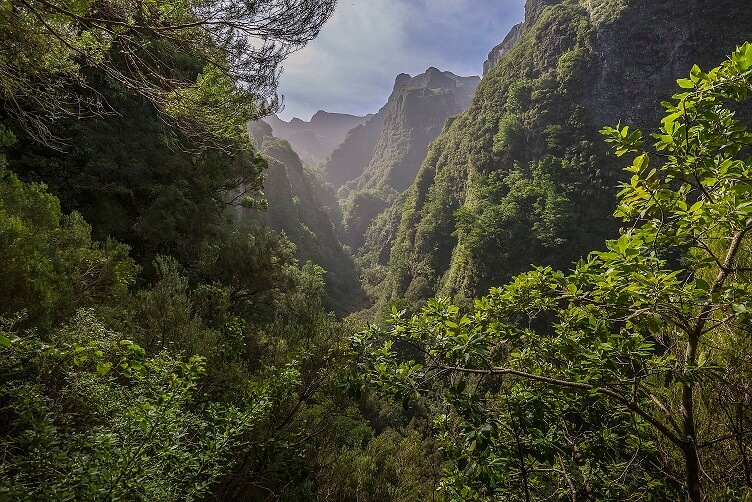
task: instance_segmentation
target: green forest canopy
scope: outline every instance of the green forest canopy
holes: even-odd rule
[[[405,400],[428,394],[427,401],[444,403],[434,417],[449,464],[442,484],[454,500],[537,500],[553,493],[572,500],[676,500],[684,493],[690,501],[744,499],[750,495],[749,444],[750,311],[752,296],[749,262],[752,224],[752,161],[749,157],[752,135],[733,113],[752,91],[752,46],[748,43],[733,53],[727,62],[706,73],[695,65],[689,78],[677,81],[682,91],[674,95],[649,152],[641,132],[618,126],[602,130],[619,155],[634,154],[630,180],[622,185],[615,214],[625,225],[620,238],[607,242],[607,251],[592,253],[568,274],[541,267],[515,277],[513,281],[476,301],[474,311],[464,314],[445,300],[433,300],[418,314],[408,317],[395,309],[388,329],[375,326],[354,338],[365,381],[386,394]],[[412,346],[421,361],[401,359],[398,344]]]
[[[334,1],[188,2],[108,2],[37,0],[0,0],[0,237],[0,500],[269,500],[270,494],[284,500],[529,500],[557,498],[567,500],[737,500],[750,497],[749,428],[751,407],[749,233],[752,228],[750,133],[740,120],[752,81],[752,46],[742,46],[722,65],[706,73],[695,67],[670,104],[651,149],[640,133],[621,126],[603,129],[618,155],[635,155],[615,213],[626,224],[622,236],[564,273],[538,267],[476,301],[471,313],[435,299],[413,317],[394,310],[389,326],[376,325],[346,341],[356,328],[329,315],[321,305],[324,271],[313,263],[299,264],[290,239],[257,222],[239,223],[227,214],[226,194],[240,188],[260,199],[265,162],[245,138],[245,122],[274,109],[278,62],[316,35],[333,10]],[[380,395],[418,403],[406,411]]]

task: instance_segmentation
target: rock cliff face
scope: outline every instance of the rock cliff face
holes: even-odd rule
[[[736,46],[752,36],[747,0],[529,0],[519,34],[509,34],[518,40],[483,78],[469,108],[451,121],[431,146],[414,183],[369,228],[361,257],[371,294],[383,300],[402,297],[417,302],[438,293],[463,303],[536,263],[564,267],[588,251],[602,247],[604,239],[614,235],[618,227],[611,217],[617,183],[622,179],[621,162],[608,152],[598,131],[602,126],[621,123],[651,131],[661,116],[660,102],[675,93],[675,79],[686,76],[694,62],[705,68],[715,66]]]
[[[468,106],[479,81],[479,77],[461,77],[431,67],[421,74],[414,77],[404,74],[399,75],[387,104],[362,128],[357,128],[348,134],[348,139],[334,152],[339,155],[353,150],[363,154],[348,167],[349,178],[339,190],[338,195],[342,201],[344,219],[343,242],[356,249],[363,244],[365,231],[376,215],[383,211],[396,196],[411,185],[428,150],[428,144],[439,135],[447,118],[460,112]],[[335,157],[334,153],[325,173],[332,179]],[[377,142],[374,143],[376,124],[381,124]],[[352,145],[364,146],[353,149]],[[346,178],[340,175],[339,180]]]
[[[427,71],[414,77],[404,73],[397,76],[392,92],[386,104],[363,125],[356,127],[347,133],[347,137],[334,151],[324,165],[323,171],[326,179],[337,189],[346,183],[356,179],[363,173],[375,157],[375,150],[381,141],[386,118],[395,114],[391,112],[393,104],[402,99],[400,95],[403,88],[428,89],[444,89],[450,92],[459,112],[469,106],[473,94],[480,80],[478,76],[462,77],[430,67]],[[399,102],[397,108],[403,105]]]
[[[501,59],[505,55],[512,49],[521,36],[523,23],[519,23],[513,27],[500,44],[496,46],[489,52],[487,60],[483,64],[483,76],[485,77],[489,72]]]
[[[362,307],[365,301],[365,296],[360,284],[353,259],[344,249],[338,238],[333,221],[339,218],[337,201],[333,193],[316,171],[303,165],[299,157],[287,140],[271,136],[272,128],[261,120],[248,127],[254,140],[267,157],[269,166],[266,172],[264,191],[269,206],[266,211],[239,209],[241,218],[251,218],[261,222],[278,232],[283,232],[296,246],[298,260],[302,262],[309,260],[326,269],[324,306],[340,315],[345,315]]]
[[[387,114],[380,139],[375,148],[373,158],[363,173],[340,189],[340,193],[347,193],[352,190],[383,189],[400,193],[409,187],[414,180],[419,167],[427,152],[429,143],[438,136],[447,118],[462,111],[453,92],[449,88],[435,87],[402,87],[395,95]]]
[[[336,113],[331,113],[320,110],[313,115],[309,123],[298,118],[293,118],[289,123],[273,115],[264,119],[272,128],[275,136],[289,141],[302,160],[312,166],[320,164],[331,154],[335,147],[343,141],[348,131],[357,126],[365,123],[370,118]]]
[[[388,106],[388,103],[362,125],[359,125],[348,132],[343,142],[337,146],[323,165],[323,176],[336,190],[347,182],[356,178],[364,171],[373,157],[374,150],[380,139]]]

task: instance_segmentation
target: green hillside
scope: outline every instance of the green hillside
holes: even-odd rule
[[[671,83],[696,63],[706,65],[718,60],[751,35],[746,21],[746,7],[739,2],[686,2],[677,10],[672,2],[574,1],[528,1],[522,35],[514,46],[482,80],[469,108],[457,117],[432,144],[413,185],[370,227],[362,259],[371,290],[381,303],[397,296],[418,302],[439,293],[465,303],[534,263],[566,268],[573,259],[601,246],[606,237],[615,235],[617,228],[612,219],[614,188],[622,175],[597,133],[603,124],[616,123],[640,127],[655,123],[659,113],[658,102],[671,96]]]
[[[392,93],[387,103],[371,120],[383,122],[378,138],[366,165],[357,171],[353,168],[364,161],[354,154],[347,171],[357,175],[343,184],[337,191],[343,211],[342,241],[356,251],[364,244],[366,230],[375,217],[412,183],[427,152],[429,143],[438,136],[447,118],[458,113],[467,107],[479,81],[478,77],[459,77],[432,67],[414,77],[404,74],[398,76]],[[331,158],[325,172],[331,172],[338,164],[345,161],[344,154],[363,142],[361,138],[366,137],[375,126],[369,121],[362,130],[356,128]]]
[[[285,235],[296,247],[296,256],[302,263],[310,260],[324,269],[325,291],[324,306],[342,316],[362,308],[366,300],[362,290],[353,259],[343,248],[336,233],[334,222],[339,218],[339,207],[332,190],[321,178],[317,171],[304,165],[288,141],[272,136],[270,128],[263,128],[263,121],[252,125],[251,131],[269,161],[264,182],[264,194],[268,204],[262,211],[238,207],[237,212],[241,220],[248,218],[256,220]]]

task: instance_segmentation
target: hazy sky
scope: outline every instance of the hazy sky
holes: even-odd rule
[[[431,66],[463,76],[482,74],[482,64],[490,50],[501,41],[511,27],[523,19],[525,0],[340,0],[335,13],[323,28],[318,38],[285,61],[279,93],[284,95],[285,110],[279,115],[286,120],[296,116],[307,121],[316,110],[364,115],[376,111],[385,103],[398,73],[420,74]]]

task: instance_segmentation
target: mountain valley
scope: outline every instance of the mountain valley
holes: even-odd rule
[[[202,1],[0,0],[0,453],[0,500],[163,501],[498,502],[684,500],[752,501],[752,12],[748,0],[520,0],[514,2],[317,0]]]

